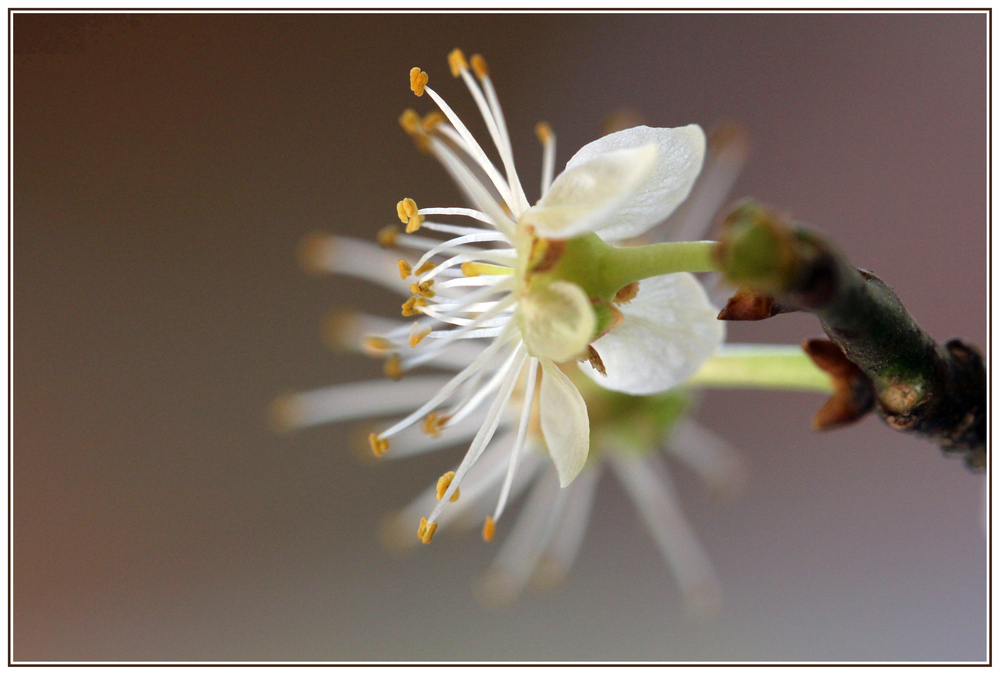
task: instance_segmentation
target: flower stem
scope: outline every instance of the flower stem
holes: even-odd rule
[[[679,272],[699,272],[718,271],[718,266],[713,259],[712,252],[717,243],[713,241],[693,241],[689,242],[673,242],[624,247],[611,246],[601,262],[602,276],[608,286],[618,289],[630,283],[653,277]]]
[[[808,391],[831,394],[833,390],[832,378],[820,369],[798,345],[724,345],[718,353],[707,361],[687,382],[688,386],[700,387],[741,389],[745,388]]]

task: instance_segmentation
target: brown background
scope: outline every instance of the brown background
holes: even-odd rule
[[[984,659],[987,655],[987,544],[981,522],[983,481],[926,442],[892,433],[874,419],[835,434],[813,435],[807,422],[822,400],[814,395],[722,393],[706,395],[698,417],[743,449],[752,473],[748,491],[739,501],[717,503],[682,468],[674,472],[686,508],[715,562],[727,595],[722,613],[708,624],[687,618],[675,584],[613,478],[602,481],[588,537],[569,581],[555,592],[530,594],[506,611],[485,610],[473,601],[469,585],[496,550],[473,537],[443,537],[401,559],[382,552],[375,535],[382,514],[405,503],[455,459],[455,453],[394,464],[358,463],[350,451],[348,424],[277,437],[266,428],[266,407],[278,392],[372,377],[379,365],[325,351],[316,328],[330,307],[348,304],[390,314],[399,300],[360,284],[310,278],[297,268],[294,248],[304,233],[317,228],[364,237],[394,220],[394,202],[407,195],[427,204],[456,204],[458,193],[432,161],[416,153],[395,122],[403,107],[431,105],[408,92],[407,70],[416,64],[468,120],[475,106],[447,70],[445,55],[454,46],[485,54],[493,71],[529,196],[535,198],[540,155],[532,125],[546,118],[559,135],[558,167],[595,135],[605,114],[628,105],[658,127],[737,117],[752,132],[753,156],[735,192],[778,204],[833,235],[856,264],[881,274],[936,339],[959,335],[984,346],[987,327],[987,23],[985,15],[154,15],[72,16],[15,14],[13,73],[14,245],[13,658],[21,660],[250,660]],[[783,316],[766,323],[731,328],[732,340],[793,342],[820,332],[809,316]]]

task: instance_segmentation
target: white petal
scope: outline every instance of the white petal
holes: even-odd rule
[[[596,330],[596,316],[590,301],[583,289],[572,283],[564,281],[554,281],[545,288],[531,291],[518,302],[518,320],[524,342],[532,356],[547,358],[559,362],[573,359],[584,353]]]
[[[604,227],[609,221],[614,222],[619,210],[633,198],[635,192],[649,181],[657,165],[657,144],[648,142],[640,147],[624,148],[598,154],[567,169],[557,177],[542,199],[522,216],[521,222],[534,227],[538,235],[544,237],[569,238]]]
[[[605,241],[615,241],[639,236],[669,216],[688,195],[701,169],[706,147],[705,134],[698,125],[675,128],[655,128],[640,126],[607,135],[583,147],[567,164],[566,172],[585,164],[606,153],[654,144],[657,148],[656,164],[649,178],[623,203],[594,229]]]
[[[581,368],[596,382],[606,388],[634,395],[643,395],[660,392],[683,383],[713,354],[724,339],[724,323],[716,319],[718,310],[711,305],[701,284],[689,273],[677,273],[640,281],[636,298],[620,307],[624,317],[624,322],[593,343],[608,373],[602,376],[587,363],[582,363]]]
[[[543,374],[540,392],[540,412],[542,433],[558,474],[561,487],[569,485],[584,466],[589,452],[589,419],[585,402],[579,392],[566,375],[549,359],[541,359]]]

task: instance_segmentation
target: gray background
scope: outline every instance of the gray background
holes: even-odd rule
[[[580,559],[565,585],[553,592],[530,594],[504,612],[478,607],[469,586],[496,550],[474,536],[445,537],[400,558],[382,551],[375,532],[384,513],[407,502],[459,455],[453,452],[391,465],[356,461],[349,424],[275,436],[266,425],[266,408],[278,392],[376,376],[379,364],[326,351],[317,328],[328,309],[349,304],[392,315],[398,300],[368,286],[308,277],[296,265],[295,247],[305,232],[318,229],[367,237],[395,219],[394,204],[406,195],[423,204],[456,204],[458,193],[434,162],[416,152],[395,121],[404,107],[430,108],[408,91],[407,71],[416,64],[468,121],[476,111],[464,89],[449,76],[445,56],[454,45],[488,57],[530,199],[535,199],[540,157],[532,126],[546,118],[559,136],[558,167],[595,135],[608,112],[630,106],[658,127],[737,118],[750,129],[753,155],[735,192],[776,204],[833,235],[856,264],[881,274],[932,336],[985,344],[987,324],[987,20],[980,15],[116,15],[100,17],[14,14],[13,659],[230,660],[810,659],[979,660],[987,657],[987,544],[982,524],[983,480],[925,442],[890,432],[874,419],[835,433],[813,435],[808,421],[822,399],[815,395],[716,393],[706,395],[698,417],[743,450],[751,471],[748,491],[736,502],[714,502],[687,472],[675,471],[683,502],[717,567],[726,595],[722,613],[706,624],[689,618],[668,572],[614,480],[603,480]],[[794,315],[730,329],[731,340],[793,342],[820,332],[814,319]]]

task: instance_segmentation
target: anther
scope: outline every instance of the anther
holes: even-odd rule
[[[428,303],[426,298],[414,296],[407,300],[402,306],[402,315],[405,317],[409,317],[421,313],[419,308],[425,307]]]
[[[363,341],[362,346],[365,352],[371,356],[382,356],[387,352],[392,350],[394,345],[386,338],[379,336],[368,336]]]
[[[384,363],[383,371],[386,376],[394,380],[400,380],[403,376],[404,372],[400,364],[400,357],[396,354],[391,354]]]
[[[413,67],[410,72],[410,87],[417,97],[423,96],[425,87],[428,81],[428,75],[417,67]]]
[[[401,258],[398,262],[398,267],[401,279],[404,280],[408,278],[412,273],[412,266],[406,261]]]
[[[434,269],[435,267],[434,262],[426,261],[415,270],[414,274],[418,276],[422,275]]]
[[[420,115],[412,109],[407,109],[400,115],[399,122],[401,126],[409,135],[414,136],[421,133],[421,125],[422,121]]]
[[[429,435],[434,436],[438,436],[450,418],[449,416],[441,415],[433,412],[429,413],[422,424],[423,431]]]
[[[407,233],[413,233],[419,229],[423,219],[419,214],[419,210],[415,202],[410,198],[406,198],[397,203],[397,214],[401,221],[407,225],[406,230]]]
[[[489,75],[488,67],[484,58],[480,54],[475,54],[470,59],[472,68],[477,78],[481,80]]]
[[[390,248],[395,246],[399,232],[399,228],[395,226],[386,226],[379,231],[377,235],[377,240],[379,245],[384,248]]]
[[[369,436],[369,441],[372,452],[376,457],[380,457],[388,450],[389,444],[388,439],[382,438],[375,433],[371,433]]]
[[[455,471],[449,471],[440,477],[437,483],[436,490],[437,498],[439,502],[443,497],[451,483],[455,475]],[[457,488],[448,501],[455,502],[459,498],[460,488]]]
[[[426,544],[430,543],[437,529],[438,524],[433,522],[428,522],[427,518],[422,518],[418,530],[418,537],[422,543]]]
[[[460,49],[456,48],[451,51],[448,55],[448,60],[452,75],[456,78],[460,76],[462,71],[468,69],[468,64],[463,53]]]
[[[422,326],[416,321],[412,326],[409,335],[409,343],[412,348],[415,348],[426,336],[430,334],[431,330],[431,326]]]
[[[302,268],[309,273],[318,275],[328,273],[327,261],[331,258],[335,249],[334,238],[325,234],[314,232],[305,236],[300,243],[298,249],[298,259]]]
[[[513,268],[503,266],[477,262],[466,262],[461,265],[461,270],[464,276],[469,277],[473,277],[481,275],[493,275],[497,276],[508,275],[512,275],[514,272]]]
[[[423,129],[427,132],[432,132],[439,124],[444,123],[446,119],[443,114],[437,111],[432,111],[425,116],[421,122]]]
[[[433,298],[437,294],[430,288],[433,286],[434,280],[433,279],[420,283],[410,283],[410,292],[416,296],[421,296],[425,298]]]
[[[490,516],[486,516],[482,532],[482,537],[485,542],[491,542],[495,533],[495,524],[493,518]]]
[[[535,128],[535,132],[539,140],[543,145],[548,143],[552,139],[553,133],[551,126],[546,121],[541,121],[536,124]]]

